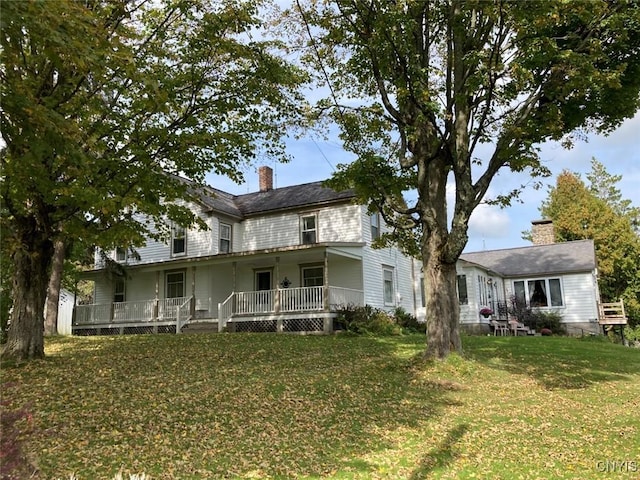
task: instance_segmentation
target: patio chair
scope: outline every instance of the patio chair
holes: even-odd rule
[[[493,328],[493,333],[495,337],[497,335],[504,336],[509,334],[509,329],[507,325],[505,323],[499,322],[495,320],[491,320],[490,323]]]
[[[531,334],[530,333],[530,329],[522,323],[517,320],[513,319],[512,319],[510,320],[509,321],[509,327],[513,335],[516,336],[520,333],[518,332],[523,332],[527,335]]]

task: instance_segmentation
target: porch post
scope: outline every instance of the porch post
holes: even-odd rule
[[[328,252],[325,248],[324,254],[323,279],[323,306],[325,312],[329,312],[330,303],[329,294],[329,288],[328,265]],[[333,318],[330,316],[326,316],[323,321],[323,329],[324,333],[331,333],[333,330]]]
[[[155,295],[155,299],[153,310],[153,319],[157,321],[159,318],[159,293],[160,271],[157,271],[156,274]]]
[[[279,280],[278,282],[279,276],[279,265],[280,257],[276,255],[275,260],[274,274],[275,280],[275,287],[274,310],[275,314],[280,312],[280,295]]]
[[[328,263],[328,253],[326,248],[324,252],[323,279],[323,307],[325,311],[329,311],[329,294]]]
[[[232,292],[236,292],[237,291],[236,287],[237,271],[237,262],[233,261],[235,262],[232,262]]]
[[[195,313],[196,303],[195,298],[196,272],[196,268],[195,264],[192,268],[192,275],[191,290],[190,311],[190,315],[193,320],[195,317]]]

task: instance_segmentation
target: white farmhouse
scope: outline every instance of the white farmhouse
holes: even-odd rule
[[[274,189],[270,167],[259,167],[259,192],[233,195],[208,187],[198,191],[198,201],[188,204],[207,225],[206,231],[170,226],[171,236],[163,241],[150,240],[132,256],[125,248],[105,253],[124,266],[124,275],[113,274],[96,256],[96,268],[85,277],[95,281],[94,304],[76,306],[72,331],[77,334],[155,332],[180,332],[203,325],[221,331],[310,331],[331,332],[339,308],[351,305],[366,305],[390,311],[399,307],[421,319],[425,316],[420,262],[406,256],[397,248],[374,249],[371,244],[386,228],[379,215],[369,215],[365,206],[355,204],[352,191],[336,192],[317,182]],[[509,301],[515,298],[537,308],[560,313],[566,324],[598,332],[598,293],[593,242],[584,241],[464,254],[458,264],[458,289],[462,328],[474,332],[488,332],[491,320],[509,316]],[[487,319],[480,314],[481,307],[490,307],[494,313]]]

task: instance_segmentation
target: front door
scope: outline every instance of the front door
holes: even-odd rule
[[[259,270],[255,272],[255,306],[256,312],[266,313],[272,311],[273,303],[273,297],[272,299],[273,292],[271,291],[272,285],[272,270]]]
[[[256,271],[255,276],[255,288],[257,291],[270,290],[272,286],[271,270],[265,270],[261,271]]]

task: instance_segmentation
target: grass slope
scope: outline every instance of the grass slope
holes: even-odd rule
[[[46,360],[2,368],[2,406],[5,414],[26,406],[29,413],[14,425],[22,431],[23,451],[40,472],[35,478],[68,478],[73,472],[79,480],[110,478],[117,472],[143,472],[155,479],[258,478],[343,479],[455,479],[478,478],[507,479],[562,479],[639,478],[640,470],[640,351],[603,342],[553,337],[464,337],[465,357],[452,356],[448,361],[425,364],[417,359],[425,340],[420,336],[385,338],[251,334],[202,334],[49,339]]]

